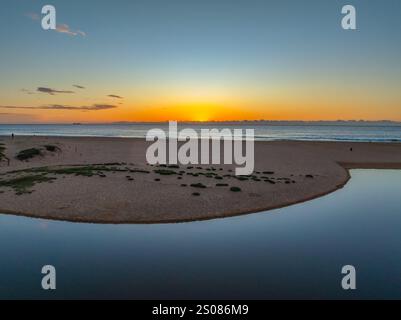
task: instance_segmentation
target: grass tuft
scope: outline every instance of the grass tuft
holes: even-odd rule
[[[8,159],[5,155],[5,153],[4,153],[6,149],[3,143],[0,143],[0,161],[2,161],[4,159]]]
[[[46,177],[43,175],[28,175],[30,176],[26,176],[12,179],[3,181],[0,181],[0,187],[9,187],[13,189],[16,193],[18,195],[20,195],[26,193],[31,193],[30,189],[38,183],[49,182],[50,182],[57,179],[56,178],[52,178]]]
[[[162,175],[176,175],[177,173],[176,171],[165,169],[157,169],[159,170],[154,170],[155,173]]]
[[[243,176],[237,176],[237,179],[240,181],[248,181],[249,179],[247,177]]]
[[[44,147],[47,151],[52,152],[60,151],[60,148],[56,146],[52,145],[45,145]]]
[[[189,186],[196,188],[202,188],[203,189],[207,187],[201,183],[195,183],[197,184],[192,184]]]
[[[232,187],[231,186],[230,191],[235,192],[241,192],[242,191],[241,188],[237,187]]]
[[[42,154],[41,150],[36,148],[33,148],[29,149],[23,150],[18,153],[16,157],[18,160],[23,161],[28,160],[35,157],[36,156],[38,156]]]

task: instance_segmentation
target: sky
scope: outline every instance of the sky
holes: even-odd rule
[[[105,1],[99,0],[46,0],[2,0],[0,4],[0,123],[59,123],[82,122],[143,121],[281,120],[401,120],[401,1],[397,0],[279,0],[126,0]],[[357,30],[342,30],[341,25],[341,8],[347,4],[355,5],[357,17]],[[52,4],[57,11],[57,30],[45,30],[41,28],[42,6]]]

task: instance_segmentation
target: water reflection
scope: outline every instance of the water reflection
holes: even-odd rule
[[[269,212],[218,220],[165,225],[110,225],[78,224],[0,215],[0,298],[244,298],[401,298],[401,196],[401,171],[391,170],[354,170],[349,184],[343,189],[325,197],[301,204]],[[40,289],[41,267],[46,264],[53,264],[57,269],[57,291],[45,292]],[[352,263],[357,269],[357,290],[353,292],[341,290],[341,266]]]

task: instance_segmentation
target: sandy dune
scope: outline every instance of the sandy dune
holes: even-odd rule
[[[279,141],[281,142],[255,142],[255,176],[242,181],[233,176],[233,166],[198,166],[167,169],[146,165],[145,153],[148,143],[140,139],[103,138],[18,137],[14,139],[1,137],[0,142],[6,146],[5,155],[11,159],[9,166],[4,159],[0,164],[0,212],[52,219],[106,223],[144,223],[175,222],[208,219],[261,211],[281,207],[319,197],[342,187],[349,179],[347,168],[401,168],[401,144]],[[21,192],[6,184],[11,180],[32,175],[42,175],[47,179]],[[19,161],[15,157],[19,151],[33,147],[41,148],[43,154],[26,161]],[[108,165],[96,167],[91,176],[70,174],[69,169],[104,163]],[[44,145],[56,145],[60,149],[53,152],[45,150]],[[25,169],[47,167],[37,173]],[[157,170],[174,171],[169,175],[159,174]],[[207,188],[196,188],[189,185],[202,183]],[[231,187],[240,187],[240,192],[229,191]],[[229,186],[216,186],[219,182]]]

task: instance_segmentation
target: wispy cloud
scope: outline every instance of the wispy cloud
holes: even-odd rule
[[[79,36],[86,37],[86,33],[80,30],[74,30],[70,28],[67,24],[58,24],[55,31],[60,32],[58,33],[63,33],[72,36]]]
[[[38,92],[45,93],[52,95],[59,94],[57,93],[66,94],[71,94],[75,93],[74,91],[62,90],[58,90],[50,88],[44,87],[38,87],[37,90]]]
[[[55,32],[66,34],[70,36],[79,36],[86,37],[87,35],[85,31],[79,30],[71,29],[69,25],[65,24],[57,24],[56,29],[53,31],[57,31]],[[29,13],[25,13],[24,16],[34,21],[40,21],[40,15],[36,13],[30,12]]]
[[[117,108],[119,107],[115,105],[105,104],[94,104],[90,106],[77,106],[79,107],[65,105],[53,104],[54,105],[49,105],[33,107],[29,106],[1,106],[0,104],[0,108],[7,109],[19,109],[40,110],[61,110],[82,111],[94,111],[105,110]]]
[[[29,18],[34,21],[39,21],[40,19],[40,18],[39,14],[31,12],[25,14],[23,15]]]
[[[107,96],[109,97],[119,99],[123,99],[123,97],[117,95],[111,94]]]
[[[40,120],[40,116],[34,114],[16,113],[0,113],[0,123],[3,124],[7,124],[16,123],[20,124],[25,123],[32,123]]]
[[[85,89],[85,87],[80,85],[74,84],[73,87],[80,89]]]
[[[33,116],[32,114],[16,113],[8,113],[0,112],[0,116],[15,116],[26,117]]]
[[[36,94],[30,90],[26,89],[22,88],[24,89],[21,89],[21,92],[23,92],[30,95]]]

